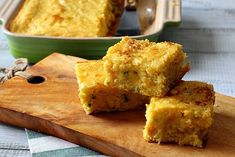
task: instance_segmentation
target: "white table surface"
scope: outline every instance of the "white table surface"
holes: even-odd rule
[[[191,62],[192,69],[185,77],[186,80],[198,80],[210,82],[214,85],[216,91],[223,94],[233,96],[235,97],[235,23],[235,4],[234,0],[214,1],[216,0],[183,0],[183,22],[179,29],[174,28],[166,29],[159,40],[168,40],[178,42],[184,45],[184,50],[188,53],[188,57]],[[0,157],[22,156],[30,156],[26,135],[24,129],[17,128],[0,123]],[[9,67],[14,60],[7,45],[5,38],[0,30],[0,67]],[[0,0],[0,5],[2,1]]]

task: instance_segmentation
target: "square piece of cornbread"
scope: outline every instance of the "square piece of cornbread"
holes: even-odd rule
[[[91,37],[110,36],[114,35],[120,18],[124,7],[124,0],[23,0],[21,8],[17,14],[9,25],[9,30],[16,33],[45,36],[52,36],[75,37]]]
[[[179,83],[176,87],[169,92],[168,95],[163,98],[151,98],[150,103],[147,107],[146,116],[147,122],[144,131],[144,139],[148,141],[160,143],[161,142],[173,142],[177,143],[181,145],[190,145],[200,147],[202,147],[203,141],[207,138],[208,128],[212,125],[213,117],[213,109],[215,98],[213,88],[213,86],[202,82],[190,81],[184,81]]]
[[[143,95],[150,96],[162,97],[168,92],[172,85],[174,85],[177,80],[180,80],[184,73],[182,73],[183,69],[188,69],[188,64],[184,64],[186,56],[182,49],[182,46],[178,44],[170,42],[164,42],[158,43],[150,42],[147,40],[138,40],[132,39],[128,37],[124,37],[121,41],[108,49],[107,55],[103,57],[105,70],[106,73],[105,84],[111,86],[121,89],[138,93]]]
[[[89,114],[97,112],[108,111],[123,111],[144,108],[145,104],[149,102],[149,98],[147,96],[143,96],[138,94],[129,92],[115,88],[110,87],[104,85],[105,76],[104,74],[103,61],[99,60],[97,61],[91,61],[81,62],[76,64],[76,73],[78,81],[79,87],[79,95],[81,103],[86,113]]]

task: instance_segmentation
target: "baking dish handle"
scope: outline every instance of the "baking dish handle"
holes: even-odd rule
[[[178,26],[181,22],[181,0],[160,0],[161,2],[160,1],[159,5],[163,5],[159,7],[163,9],[163,12],[162,17],[164,26]]]
[[[18,0],[4,0],[0,7],[0,25],[1,25],[10,18],[11,15],[16,9],[20,3],[22,1]]]

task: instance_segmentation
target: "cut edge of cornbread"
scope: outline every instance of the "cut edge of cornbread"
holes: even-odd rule
[[[147,119],[144,131],[143,132],[143,136],[146,141],[159,143],[170,142],[178,143],[180,145],[190,145],[198,147],[202,147],[204,142],[207,138],[208,130],[211,126],[213,121],[213,107],[215,100],[213,86],[209,84],[203,82],[193,81],[181,81],[175,88],[170,91],[166,97],[160,98],[152,97],[149,104],[145,106],[147,107],[146,114],[146,119]]]
[[[132,39],[128,37],[124,37],[120,42],[109,48],[107,54],[103,57],[105,70],[106,73],[105,84],[111,86],[128,91],[148,96],[152,96],[163,97],[178,80],[186,73],[185,69],[189,69],[189,64],[185,63],[186,55],[182,50],[182,46],[176,43],[168,42],[154,43],[147,40],[140,40]]]
[[[81,103],[86,113],[89,114],[100,112],[122,111],[131,110],[136,110],[141,109],[145,107],[145,104],[149,102],[149,98],[138,94],[129,92],[115,88],[110,87],[103,85],[104,79],[103,61],[99,60],[98,61],[94,61],[78,62],[75,67],[78,82],[79,86],[79,95]]]
[[[113,11],[114,17],[115,15],[115,20],[112,22],[110,27],[109,28],[109,32],[108,30],[107,36],[114,36],[116,33],[118,29],[119,24],[121,19],[122,14],[124,10],[124,2],[126,1],[122,0],[112,0]]]

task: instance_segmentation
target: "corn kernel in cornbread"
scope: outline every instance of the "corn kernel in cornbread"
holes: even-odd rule
[[[208,128],[212,125],[213,117],[213,107],[215,99],[214,95],[213,86],[202,82],[190,81],[180,82],[174,89],[172,89],[166,97],[160,98],[151,98],[150,103],[147,107],[146,116],[147,122],[144,131],[144,137],[147,141],[158,142],[156,143],[165,142],[175,142],[181,145],[190,145],[200,147],[202,147],[203,141],[207,138]]]
[[[112,30],[118,22],[119,16],[121,15],[123,8],[122,6],[123,0],[59,0],[24,0],[22,7],[18,13],[9,26],[9,30],[16,33],[35,35],[57,36],[70,37],[94,37],[112,35],[114,34],[108,34],[115,31]]]
[[[149,99],[148,97],[133,93],[128,92],[123,90],[120,90],[116,88],[112,88],[104,85],[104,76],[103,62],[101,61],[86,61],[88,62],[84,62],[78,63],[76,65],[76,71],[79,87],[80,92],[79,93],[80,100],[86,113],[89,114],[97,112],[108,111],[122,111],[143,108],[146,103],[148,103]]]
[[[103,58],[106,75],[105,84],[118,88],[148,96],[152,96],[161,97],[165,95],[169,90],[174,83],[181,78],[182,70],[189,65],[184,64],[185,59],[186,55],[182,50],[182,46],[178,44],[169,42],[154,43],[147,40],[137,40],[125,37],[121,41],[108,49],[107,55]]]

